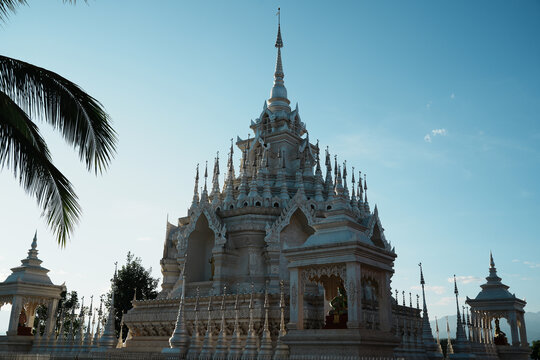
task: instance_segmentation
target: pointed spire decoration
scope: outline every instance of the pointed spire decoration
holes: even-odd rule
[[[442,354],[443,353],[439,352],[440,345],[433,337],[432,329],[430,323],[429,319],[427,306],[425,292],[425,281],[423,273],[422,263],[419,263],[420,271],[420,282],[422,290],[423,307],[422,326],[422,340],[426,349],[429,353],[430,359],[435,359],[439,358],[442,359]]]
[[[447,342],[447,346],[446,353],[448,357],[448,354],[454,354],[454,351],[451,340],[449,323],[448,320],[448,315],[446,318]]]
[[[100,336],[101,330],[101,324],[103,312],[102,308],[103,304],[103,298],[101,298],[100,301],[100,305],[97,315],[98,313],[97,325],[96,332],[95,330],[93,341],[93,346],[91,347],[95,348],[98,347],[99,343]]]
[[[193,310],[194,314],[194,325],[188,351],[186,358],[195,360],[199,358],[199,356],[202,346],[202,340],[200,335],[199,324],[199,302],[200,290],[198,286],[196,289],[196,296],[194,308]]]
[[[284,284],[284,280],[280,280],[280,326],[279,335],[277,341],[274,355],[272,360],[284,360],[289,359],[289,350],[288,346],[283,341],[283,337],[287,334],[285,324],[285,319],[284,315],[285,307]]]
[[[116,344],[115,321],[115,309],[114,305],[115,301],[115,296],[117,273],[117,266],[118,262],[115,262],[115,271],[111,286],[112,293],[110,306],[107,321],[104,327],[104,331],[102,335],[99,340],[99,347],[97,350],[101,351],[105,351],[108,349],[114,348]]]
[[[233,146],[233,140],[234,139],[230,138],[231,143],[228,162],[228,168],[227,179],[225,183],[225,197],[223,201],[224,207],[226,209],[230,209],[228,208],[234,207],[234,196],[233,192],[234,188],[233,181],[234,183],[234,170],[233,155],[234,151]]]
[[[316,161],[316,175],[319,176],[319,174],[322,178],[322,173],[320,163],[320,152],[319,145],[319,141],[317,138],[316,148],[317,146]]]
[[[281,55],[281,48],[283,48],[283,42],[281,34],[280,21],[280,10],[278,7],[278,30],[275,45],[277,49],[277,55],[276,66],[274,76],[274,84],[271,91],[270,97],[268,101],[268,108],[273,111],[276,110],[284,110],[290,112],[291,110],[289,106],[290,102],[287,97],[287,91],[284,85],[284,74]]]
[[[86,352],[90,349],[92,341],[91,324],[92,317],[93,299],[93,294],[91,297],[91,301],[89,309],[88,318],[88,323],[85,336],[84,337],[84,348]]]
[[[207,326],[204,339],[202,348],[200,354],[199,359],[205,360],[209,360],[212,358],[213,350],[213,340],[212,317],[212,298],[211,294],[209,297],[208,310],[207,309],[208,315]]]
[[[347,181],[347,174],[348,176],[347,169],[347,161],[345,160],[343,164],[343,185],[344,191],[343,193],[346,198],[350,197],[349,196],[349,193]]]
[[[368,188],[367,185],[367,177],[365,173],[364,174],[364,204],[365,212],[368,214],[370,214],[370,210],[369,205],[367,193]]]
[[[228,342],[226,329],[225,312],[225,300],[227,287],[226,284],[223,288],[222,300],[220,309],[221,313],[221,320],[220,329],[214,354],[212,360],[226,360],[227,358],[228,346]]]
[[[457,282],[456,275],[454,275],[454,291],[456,299],[457,318],[456,341],[454,347],[454,352],[461,354],[469,354],[471,351],[470,343],[468,342],[465,331],[464,326],[460,312],[459,301],[458,297],[459,293],[457,286]]]
[[[188,350],[189,344],[189,334],[186,327],[185,314],[185,291],[186,275],[185,271],[187,260],[187,254],[186,252],[182,266],[181,272],[182,280],[181,295],[177,317],[175,327],[173,333],[169,339],[169,347],[162,349],[162,353],[174,354],[178,354],[181,358],[184,357]]]
[[[235,301],[234,309],[235,317],[234,328],[232,336],[231,343],[230,348],[229,346],[228,360],[240,360],[242,356],[242,349],[243,349],[242,345],[241,332],[239,322],[239,296],[240,286],[238,283],[236,287],[237,291]]]
[[[342,166],[338,165],[336,167],[336,172],[335,191],[337,196],[339,197],[344,196],[344,191],[342,178],[341,173],[341,167]]]
[[[204,185],[203,190],[201,196],[201,202],[205,203],[208,202],[208,192],[207,188],[208,170],[208,161],[206,161],[205,164],[204,181]]]
[[[199,164],[197,164],[196,168],[196,172],[194,189],[194,193],[191,206],[192,209],[196,207],[198,205],[199,201],[199,194],[198,190],[199,178]]]
[[[242,356],[242,360],[252,360],[256,359],[258,351],[257,336],[254,327],[253,301],[254,289],[254,284],[252,281],[251,285],[251,289],[249,305],[249,320],[247,337],[246,342]]]
[[[438,321],[437,317],[435,317],[436,333],[436,337],[437,351],[438,353],[443,354],[443,353],[440,341],[440,334],[438,325]]]
[[[324,181],[322,175],[322,171],[320,165],[320,157],[319,140],[317,140],[316,166],[315,179],[314,178],[315,186],[315,200],[317,204],[321,204],[324,200],[323,193],[323,185]]]
[[[327,146],[326,153],[326,161],[325,159],[326,169],[325,188],[327,196],[327,201],[330,202],[334,199],[334,186],[332,178],[332,168],[330,155],[328,147]]]
[[[123,339],[123,335],[124,317],[125,313],[123,313],[121,319],[120,324],[120,328],[118,340],[116,347],[120,349],[124,347]]]
[[[263,326],[262,337],[258,356],[258,360],[268,360],[272,359],[273,349],[272,345],[272,341],[269,326],[269,310],[270,304],[269,306],[268,287],[268,280],[266,283],[264,305],[265,317]]]
[[[351,200],[350,202],[353,209],[358,210],[358,206],[356,194],[355,189],[356,185],[355,174],[355,169],[353,166],[352,169],[351,186],[352,192],[351,196]]]
[[[216,205],[218,204],[220,199],[219,198],[220,193],[219,178],[220,173],[219,164],[219,150],[216,155],[216,157],[214,161],[214,165],[212,183],[212,190],[210,196],[213,204]]]

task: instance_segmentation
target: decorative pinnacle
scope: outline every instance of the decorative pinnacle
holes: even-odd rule
[[[31,248],[28,250],[28,254],[27,259],[38,259],[37,257],[38,253],[37,246],[37,231],[36,229],[35,234],[33,240],[31,244]]]
[[[423,307],[424,316],[427,316],[427,308],[425,295],[425,291],[424,286],[425,288],[425,282],[423,274],[422,264],[420,263],[419,262],[420,272],[420,281],[422,289]]]
[[[36,250],[37,246],[37,231],[36,229],[35,234],[31,245],[31,249],[33,250]]]
[[[459,293],[458,291],[457,284],[456,276],[454,273],[454,291],[456,299],[457,312],[457,316],[458,326],[459,327],[461,323],[460,313],[458,297]]]
[[[277,37],[275,45],[276,48],[281,48],[283,47],[283,43],[281,35],[280,26],[280,8],[278,8],[278,11],[276,15],[278,16],[278,30]]]
[[[206,161],[205,164],[205,170],[204,177],[205,181],[204,186],[204,191],[207,191],[207,186],[208,170],[208,161]]]
[[[493,258],[491,250],[490,253],[490,269],[494,269],[495,268],[495,264]]]

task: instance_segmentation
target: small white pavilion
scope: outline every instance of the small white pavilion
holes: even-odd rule
[[[33,326],[36,310],[39,305],[47,305],[48,313],[54,315],[48,317],[46,322],[44,336],[48,336],[54,328],[55,315],[61,294],[65,289],[65,285],[54,285],[47,274],[49,270],[41,266],[42,261],[38,258],[37,241],[37,234],[36,232],[26,258],[21,260],[21,265],[11,269],[12,273],[0,284],[0,307],[6,304],[12,304],[7,336],[0,336],[0,350],[11,350],[25,348],[31,345],[32,341],[31,330]]]

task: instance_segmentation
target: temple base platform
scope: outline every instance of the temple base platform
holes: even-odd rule
[[[289,346],[290,356],[291,360],[296,359],[317,358],[332,359],[355,358],[369,357],[378,358],[393,358],[394,354],[394,350],[400,343],[400,339],[390,333],[376,330],[354,329],[306,329],[302,330],[290,330],[282,341]]]
[[[498,346],[496,347],[498,354],[500,360],[523,360],[530,359],[530,355],[531,351],[529,347],[513,346]]]

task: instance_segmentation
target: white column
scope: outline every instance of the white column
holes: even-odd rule
[[[18,323],[19,318],[21,310],[22,310],[22,298],[19,296],[14,296],[12,302],[12,306],[10,316],[9,327],[8,325],[7,335],[17,335]]]
[[[303,329],[304,321],[303,316],[304,318],[303,301],[304,303],[303,294],[304,290],[301,278],[302,269],[294,268],[289,269],[290,279],[290,319],[288,325],[288,329]]]
[[[346,263],[346,279],[345,283],[347,295],[348,315],[347,328],[359,328],[362,322],[361,280],[361,273],[360,264],[355,262]]]
[[[56,317],[57,307],[58,303],[58,299],[50,299],[47,305],[47,318],[45,328],[44,336],[47,338],[54,329]]]
[[[29,303],[27,304],[25,309],[27,317],[27,319],[26,326],[32,328],[33,328],[34,324],[34,320],[36,315],[36,311],[39,304],[32,302],[34,303]]]
[[[511,330],[511,339],[512,337],[511,345],[514,346],[518,346],[519,344],[518,331],[517,324],[517,320],[515,311],[513,311],[509,313],[508,320],[510,324]]]
[[[527,338],[525,321],[524,317],[524,313],[520,313],[518,314],[519,324],[519,329],[521,346],[523,347],[527,347],[529,346],[528,343]]]

